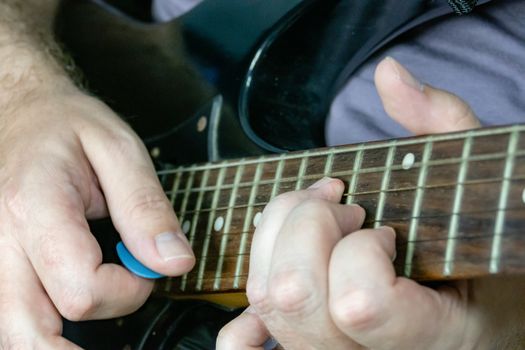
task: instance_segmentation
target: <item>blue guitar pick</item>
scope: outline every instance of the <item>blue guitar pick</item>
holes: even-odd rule
[[[123,265],[130,271],[136,275],[143,278],[150,279],[156,279],[161,278],[165,276],[154,271],[148,268],[138,261],[129,251],[123,243],[124,242],[119,242],[116,246],[117,253]]]

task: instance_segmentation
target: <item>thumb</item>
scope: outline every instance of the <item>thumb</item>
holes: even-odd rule
[[[110,128],[84,128],[81,138],[84,150],[97,175],[106,200],[113,224],[119,233],[125,245],[138,260],[152,270],[164,275],[175,276],[189,271],[195,263],[195,259],[187,240],[181,229],[170,202],[167,198],[157,177],[152,163],[145,148],[139,138],[122,122],[118,120],[118,125],[110,125]]]
[[[413,75],[392,57],[387,57],[377,65],[375,73],[375,83],[386,113],[403,126],[415,134],[425,134],[450,132],[480,127],[480,123],[467,103],[452,93],[420,83]]]
[[[276,345],[274,340],[270,338],[270,334],[263,322],[251,307],[249,307],[236,318],[224,326],[220,331],[217,338],[216,347],[218,350],[229,349],[263,350],[267,350],[274,349]]]

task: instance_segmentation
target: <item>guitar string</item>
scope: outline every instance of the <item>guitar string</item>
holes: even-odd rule
[[[405,146],[424,144],[428,142],[439,143],[438,142],[463,140],[467,136],[471,136],[475,139],[479,137],[501,135],[505,136],[515,131],[520,132],[525,131],[525,125],[513,125],[501,127],[471,130],[464,132],[445,134],[436,134],[423,137],[390,140],[357,144],[345,146],[339,146],[308,151],[312,157],[321,156],[325,156],[329,154],[350,153],[356,151],[361,147],[365,151],[374,150],[391,147],[395,141],[398,148]],[[231,166],[256,164],[260,162],[267,162],[278,161],[281,155],[276,155],[246,158],[238,159],[234,161],[226,161],[227,166]],[[159,175],[171,174],[177,171],[184,170],[189,167],[197,171],[209,169],[211,170],[222,167],[221,163],[205,163],[190,165],[186,167],[179,167],[175,169],[169,169],[158,171]],[[285,160],[290,160],[303,157],[303,152],[298,151],[296,152],[285,154]]]
[[[448,262],[459,263],[465,262],[470,263],[474,261],[468,257],[463,259],[439,260],[427,260],[423,262],[408,264],[405,263],[397,264],[394,262],[392,266],[397,270],[401,270],[405,267],[409,265],[431,265],[444,264]],[[220,278],[223,280],[228,279],[248,277],[249,273],[243,273],[238,275],[227,275]],[[489,257],[487,258],[481,258],[473,260],[477,263],[485,263],[494,260]],[[193,273],[190,272],[190,273],[187,279],[188,283],[195,282],[200,279],[193,277]],[[212,281],[216,279],[213,277],[204,277],[199,280],[208,281]],[[178,280],[181,277],[170,277],[167,279],[171,279],[171,283]],[[413,274],[412,277],[417,278],[418,274]],[[455,277],[453,272],[452,275],[447,277]],[[162,282],[166,283],[168,281],[158,281]],[[525,267],[522,263],[521,267]],[[456,276],[458,273],[456,269]],[[487,272],[488,270],[488,264],[487,266]],[[397,276],[403,276],[402,274]],[[188,290],[184,291],[187,292]]]
[[[427,190],[437,190],[455,186],[457,185],[454,183],[446,184],[432,185],[421,187],[406,187],[393,189],[389,189],[383,192],[389,194],[395,194],[397,193],[414,191],[420,188]],[[525,174],[508,179],[500,178],[492,178],[480,180],[471,180],[463,182],[464,186],[484,185],[501,182],[505,180],[509,180],[512,182],[517,182],[525,180]],[[185,215],[189,215],[199,213],[208,212],[212,210],[221,211],[244,209],[250,207],[246,204],[239,204],[241,205],[225,206],[220,206],[216,208],[205,206],[197,211],[195,210],[189,210],[184,212]],[[342,199],[343,199],[351,195],[355,197],[373,195],[377,195],[384,191],[377,190],[372,191],[367,191],[350,193],[346,192],[342,194]],[[264,206],[268,204],[272,198],[269,198],[269,200],[265,202],[257,202],[250,206],[253,208]],[[174,209],[178,209],[175,206]]]
[[[417,240],[403,240],[402,243],[396,244],[396,248],[398,251],[402,251],[411,243],[418,245],[429,243],[436,244],[434,243],[441,242],[445,243],[452,240],[459,241],[472,241],[488,239],[492,239],[494,235],[492,234],[479,234],[481,235],[466,236],[462,236],[453,238],[445,237],[432,238]],[[227,258],[234,258],[239,256],[243,256],[250,255],[250,253],[243,253],[241,254],[215,254],[203,256],[199,256],[198,259],[204,258],[209,259],[219,258],[221,256]],[[502,237],[504,239],[514,239],[514,238],[523,236],[525,245],[525,235],[520,232],[513,232],[511,233],[503,234]],[[191,248],[196,248],[195,246]]]
[[[367,173],[372,173],[371,169],[366,169],[359,172],[360,174]],[[477,160],[483,160],[480,158],[484,158],[486,159],[491,157],[476,157],[479,159],[472,159],[471,157],[470,161],[473,162]],[[458,162],[458,159],[461,161],[461,158],[457,158],[455,160],[449,161],[447,163],[452,164]],[[292,181],[298,177],[294,178],[290,178],[286,179],[280,181],[281,183],[286,180],[290,180]],[[520,155],[523,153],[518,151],[513,156],[515,157]],[[413,166],[413,168],[419,168],[417,167],[424,165],[421,163],[416,164],[418,165]],[[434,162],[429,162],[427,166],[430,165],[436,165],[434,160]],[[458,239],[473,239],[471,238],[463,237],[459,238],[458,236]],[[496,160],[498,155],[495,156],[493,153],[492,158]],[[376,169],[372,169],[373,170],[379,171],[383,169],[377,168]],[[499,179],[491,179],[491,182],[497,181]],[[346,172],[347,175],[352,174],[352,172]],[[308,175],[307,177],[302,177],[302,179],[308,179]],[[403,189],[397,189],[397,191],[401,191]],[[424,187],[427,188],[431,188],[429,185],[428,187]],[[492,237],[492,235],[488,236],[486,237]],[[508,157],[508,154],[504,156]],[[401,168],[398,165],[397,168]],[[355,192],[354,195],[358,195]],[[209,258],[213,258],[211,255]],[[376,192],[371,192],[374,193],[378,193]],[[329,151],[328,154],[330,154]],[[312,177],[312,175],[309,176]],[[488,181],[483,181],[486,182]],[[272,183],[274,182],[269,182]],[[256,184],[259,185],[261,184]],[[444,186],[439,186],[442,187]],[[347,195],[349,194],[344,194]],[[386,220],[381,220],[384,221]],[[238,254],[237,257],[239,256]]]
[[[299,179],[303,180],[316,180],[323,177],[325,173],[317,173],[299,177],[295,176],[285,177],[276,182],[273,177],[259,182],[256,186],[267,185],[271,185],[277,183],[281,184],[297,182]],[[355,173],[351,170],[345,171],[336,171],[329,174],[333,177],[344,177],[356,175],[357,176],[364,175],[381,174],[386,171],[387,167],[382,166],[380,167],[366,168]],[[447,165],[459,165],[462,161],[462,157],[456,157],[443,160],[435,160],[427,162],[417,162],[408,170],[418,170],[422,167],[427,167]],[[469,164],[475,162],[497,160],[504,160],[508,157],[508,153],[492,153],[492,154],[472,156],[469,160]],[[216,191],[218,188],[214,186],[205,186],[201,189],[191,188],[189,193],[197,193],[201,191]],[[165,194],[169,196],[181,194],[185,194],[187,190],[176,190],[174,194],[172,190],[166,190]],[[237,188],[248,187],[252,187],[256,184],[250,181],[238,183]],[[397,164],[387,168],[392,171],[402,170],[402,174],[408,171],[403,169],[401,165]],[[516,158],[525,155],[525,149],[521,149],[510,155]],[[220,187],[221,190],[233,188],[234,185],[227,183]],[[194,170],[188,169],[187,174]],[[198,178],[198,174],[193,175]]]
[[[428,259],[415,263],[411,263],[409,264],[398,261],[399,262],[393,261],[393,267],[399,271],[403,271],[406,266],[413,265],[417,265],[422,266],[429,265],[444,264],[448,262],[458,263],[465,262],[472,263],[473,261],[478,264],[492,261],[493,259],[489,257],[477,258],[473,260],[472,258],[459,258],[455,255],[454,259],[447,260],[441,259]],[[199,280],[206,281],[215,281],[217,277],[209,277],[205,275],[201,278],[195,278],[194,273],[190,272],[187,278],[187,283],[191,285]],[[457,237],[456,240],[477,240],[487,238],[492,238],[492,235],[478,235],[480,236],[466,237]],[[223,273],[220,280],[248,277],[248,273],[244,273],[239,275],[234,275]],[[523,236],[523,233],[512,233],[503,235],[503,240],[509,240],[517,236]],[[448,238],[437,240],[427,240],[424,242],[446,241],[450,239]],[[249,256],[249,253],[228,256],[234,258],[238,258],[240,255]],[[207,256],[207,261],[210,262],[212,258],[217,258],[217,256]],[[173,283],[174,279],[176,281],[181,277],[171,278],[171,282],[163,282],[166,283]],[[417,278],[418,274],[411,274],[411,278]],[[184,291],[185,292],[192,292],[191,288]],[[524,267],[524,263],[519,266]],[[454,273],[449,277],[454,277]],[[398,248],[403,245],[397,245]],[[399,252],[401,249],[397,248]],[[397,256],[402,256],[401,254]]]

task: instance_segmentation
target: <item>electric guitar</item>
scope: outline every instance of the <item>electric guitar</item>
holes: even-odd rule
[[[506,273],[523,273],[525,269],[523,223],[525,216],[524,126],[512,126],[324,149],[323,124],[330,101],[353,71],[380,47],[414,26],[450,12],[434,1],[273,1],[271,7],[267,1],[207,1],[180,19],[161,25],[139,22],[101,6],[97,1],[64,2],[57,30],[88,79],[90,87],[125,117],[136,128],[160,166],[159,176],[198,258],[195,270],[180,278],[162,280],[156,287],[156,294],[177,298],[202,298],[231,306],[243,305],[251,237],[266,203],[280,193],[306,187],[324,175],[341,178],[348,185],[342,202],[360,204],[368,211],[365,226],[390,225],[396,229],[398,255],[394,263],[398,273],[420,281],[445,280]],[[179,313],[172,304],[163,304],[134,323],[145,335],[137,348],[158,348],[174,329],[173,322]],[[261,16],[249,17],[250,9]],[[226,31],[233,23],[236,31]]]
[[[171,296],[187,294],[237,306],[243,305],[243,295],[247,277],[251,238],[265,205],[278,194],[305,188],[324,176],[340,178],[346,185],[343,203],[357,203],[366,209],[365,227],[392,226],[397,231],[397,257],[394,263],[398,274],[421,281],[429,281],[479,277],[491,274],[525,273],[525,125],[516,125],[474,130],[450,134],[434,135],[296,152],[185,166],[163,171],[159,175],[197,257],[196,268],[181,278],[167,278],[158,283],[155,291]]]

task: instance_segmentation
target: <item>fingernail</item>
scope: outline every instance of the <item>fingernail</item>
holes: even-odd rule
[[[388,226],[381,226],[377,228],[384,231],[387,231],[391,233],[394,237],[394,238],[396,237],[396,233],[394,229],[392,227]]]
[[[395,231],[392,227],[386,226],[380,226],[379,229],[390,232],[394,237],[394,241],[396,237],[396,233]],[[391,260],[393,263],[397,256],[397,251],[396,247],[394,247],[394,251],[392,256],[391,259]]]
[[[394,250],[393,254],[391,258],[391,261],[394,262],[397,257],[397,250]]]
[[[309,185],[309,189],[315,189],[319,188],[332,181],[334,179],[330,177],[324,177],[316,182],[310,186]]]
[[[193,257],[193,254],[186,239],[175,233],[171,232],[166,232],[164,233],[158,234],[155,238],[156,247],[159,254],[164,260],[168,260],[187,257]]]
[[[397,61],[393,57],[388,56],[384,59],[389,63],[396,73],[397,77],[405,84],[419,91],[423,91],[424,85],[418,80],[405,68]]]

